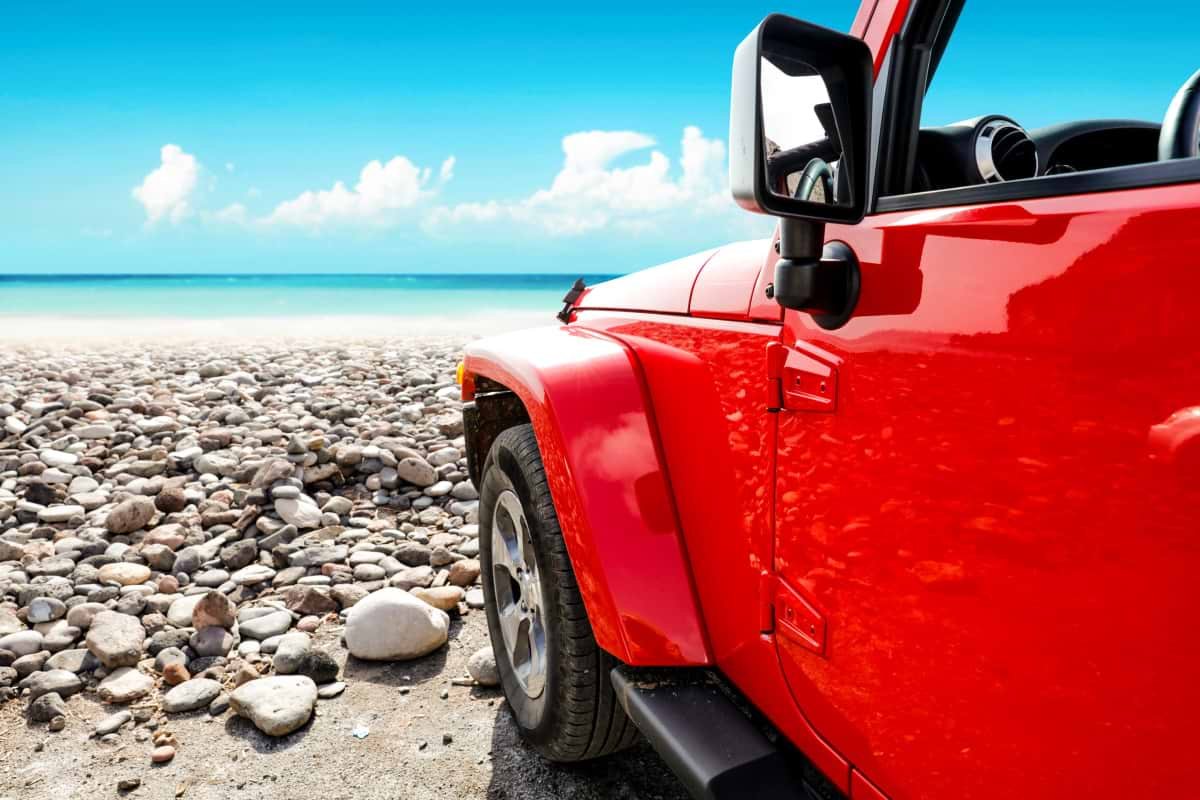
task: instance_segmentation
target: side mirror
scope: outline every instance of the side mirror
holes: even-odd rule
[[[781,15],[769,15],[738,47],[734,56],[730,132],[730,183],[735,202],[749,211],[783,217],[774,280],[767,293],[785,308],[811,313],[815,322],[828,330],[843,326],[854,314],[860,294],[861,277],[856,257],[850,248],[836,241],[824,246],[824,222],[857,223],[864,217],[868,200],[867,178],[873,71],[871,52],[864,41]]]
[[[868,146],[873,75],[871,52],[862,40],[778,14],[768,16],[738,47],[734,56],[730,130],[730,185],[737,204],[751,212],[823,222],[857,223],[864,216],[867,202]]]

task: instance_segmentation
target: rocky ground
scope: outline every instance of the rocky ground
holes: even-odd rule
[[[412,344],[142,344],[78,350],[7,349],[0,361],[0,753],[0,799],[86,796],[245,797],[679,797],[681,790],[645,745],[606,763],[568,769],[545,764],[519,742],[495,684],[478,579],[477,494],[466,473],[454,368],[461,346],[453,341],[429,341]]]

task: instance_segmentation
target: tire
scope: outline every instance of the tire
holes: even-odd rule
[[[562,535],[533,430],[528,424],[507,429],[495,439],[484,465],[480,491],[480,558],[489,632],[504,693],[521,735],[543,756],[557,762],[574,762],[606,755],[631,745],[638,734],[616,699],[608,674],[618,661],[597,647]]]

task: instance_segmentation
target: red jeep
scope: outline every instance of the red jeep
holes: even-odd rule
[[[961,12],[962,0],[865,0],[849,37],[781,16],[768,17],[735,51],[729,180],[741,207],[781,218],[775,239],[733,244],[569,294],[562,326],[489,338],[468,347],[462,378],[470,472],[480,491],[480,538],[488,622],[506,697],[522,733],[545,756],[562,762],[601,756],[629,744],[639,728],[697,797],[1115,798],[1200,797],[1200,601],[1200,151],[1200,72],[1180,90],[1162,123],[1088,120],[1027,132],[1016,120],[994,115],[944,127],[920,127],[922,97]]]

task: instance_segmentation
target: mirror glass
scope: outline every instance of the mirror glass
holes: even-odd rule
[[[813,203],[851,206],[849,176],[838,176],[843,144],[838,135],[827,86],[819,72],[806,63],[790,58],[784,53],[763,50],[760,73],[765,155],[769,189],[775,194]]]

